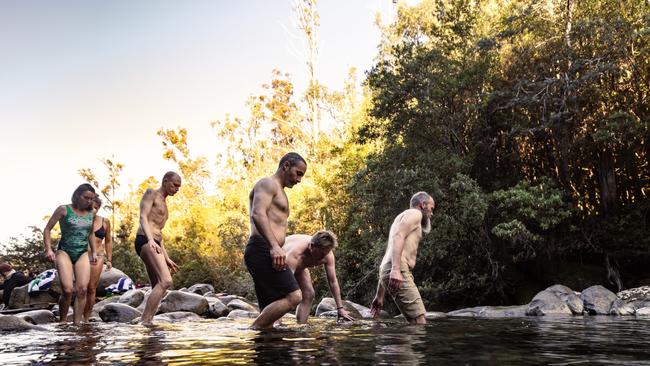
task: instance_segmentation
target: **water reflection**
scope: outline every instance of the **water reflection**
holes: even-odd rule
[[[47,330],[0,334],[0,365],[47,364],[126,364],[147,365],[170,364],[272,364],[276,365],[321,364],[336,365],[359,364],[398,364],[417,365],[443,363],[448,364],[560,364],[581,363],[650,365],[650,351],[644,341],[650,337],[650,321],[630,317],[573,317],[561,318],[541,317],[537,318],[492,319],[445,318],[423,326],[410,326],[400,322],[383,322],[361,321],[340,325],[328,320],[316,319],[305,326],[289,323],[279,330],[271,332],[258,332],[249,329],[250,321],[222,321],[208,320],[157,326],[149,328],[138,325],[102,323],[77,327],[46,326]]]

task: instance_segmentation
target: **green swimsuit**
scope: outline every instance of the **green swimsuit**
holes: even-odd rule
[[[71,209],[70,205],[66,205],[66,216],[61,218],[59,221],[62,236],[58,246],[58,250],[63,250],[68,254],[73,264],[78,260],[80,256],[88,250],[89,243],[88,239],[93,222],[94,212],[89,212],[88,214],[81,216],[77,214]]]

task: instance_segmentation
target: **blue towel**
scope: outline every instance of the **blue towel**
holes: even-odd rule
[[[31,293],[41,291],[46,291],[50,289],[53,281],[57,274],[57,269],[50,269],[45,271],[40,274],[29,283],[28,288],[28,293]]]
[[[114,294],[123,293],[130,290],[135,289],[135,287],[132,281],[129,277],[121,277],[117,282],[105,288],[105,291],[109,293]]]

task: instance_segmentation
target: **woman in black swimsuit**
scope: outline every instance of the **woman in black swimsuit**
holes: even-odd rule
[[[113,241],[111,233],[111,228],[110,221],[98,215],[93,229],[96,239],[98,242],[96,246],[99,250],[96,256],[97,260],[95,264],[91,264],[91,269],[90,280],[88,286],[86,304],[84,311],[84,320],[88,322],[96,299],[96,289],[105,263],[107,272],[112,268],[112,251]],[[93,204],[93,209],[96,215],[101,205],[102,201],[99,197],[95,197]]]

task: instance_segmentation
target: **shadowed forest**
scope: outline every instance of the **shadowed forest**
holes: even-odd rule
[[[288,234],[331,230],[338,236],[337,271],[344,298],[366,305],[372,300],[391,222],[408,205],[411,194],[424,189],[436,199],[431,232],[421,244],[414,273],[427,309],[443,311],[464,306],[524,303],[542,289],[557,282],[578,290],[599,283],[613,290],[650,284],[650,166],[650,2],[638,0],[425,0],[413,7],[401,5],[393,24],[378,22],[382,35],[374,65],[359,81],[351,69],[340,91],[319,83],[316,70],[318,13],[314,0],[295,10],[307,48],[308,88],[298,93],[290,75],[275,69],[246,102],[249,112],[244,116],[227,116],[212,122],[215,144],[223,147],[215,165],[188,145],[188,129],[158,130],[162,158],[174,162],[184,182],[180,192],[168,200],[170,216],[163,233],[167,252],[182,269],[174,275],[175,288],[202,282],[212,283],[217,290],[254,297],[253,283],[243,263],[243,251],[249,234],[248,195],[256,180],[273,173],[282,154],[295,150],[308,160],[306,179],[288,192],[291,211]],[[147,283],[145,268],[132,247],[138,225],[139,201],[146,188],[156,188],[164,172],[157,172],[137,186],[123,187],[121,173],[126,162],[104,157],[96,167],[80,167],[79,176],[99,189],[115,234],[113,265],[128,274],[137,283]],[[1,248],[3,259],[34,274],[52,266],[43,256],[42,227],[34,227],[31,234],[13,238]],[[328,291],[323,271],[311,272],[320,296]]]

